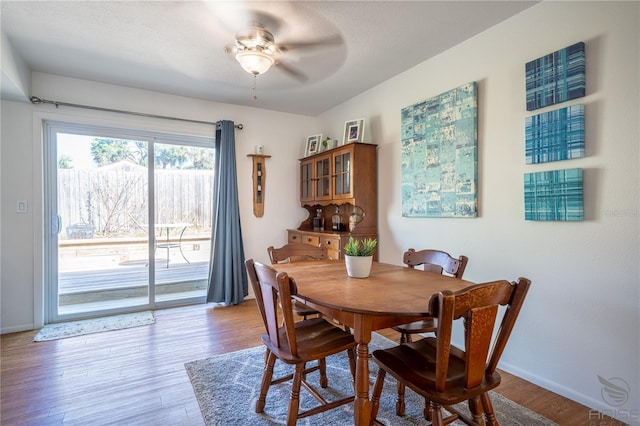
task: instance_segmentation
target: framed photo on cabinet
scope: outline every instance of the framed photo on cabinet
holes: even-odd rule
[[[354,142],[363,142],[364,125],[365,119],[361,117],[361,119],[347,121],[345,124],[344,135],[343,140],[343,144]]]
[[[319,152],[319,149],[320,143],[322,139],[322,134],[317,134],[319,135],[315,135],[307,137],[306,148],[305,153],[305,157]]]

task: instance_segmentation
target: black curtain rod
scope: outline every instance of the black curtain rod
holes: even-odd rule
[[[136,112],[92,106],[48,100],[32,96],[29,100],[34,104],[50,104],[55,105],[57,109],[60,106],[65,106],[88,109],[102,111],[119,113],[152,118],[159,118],[163,119],[188,122],[195,123],[215,125],[216,126],[222,123],[221,121],[213,122],[194,120],[160,115]],[[243,130],[243,124],[235,124],[234,127],[239,130]]]

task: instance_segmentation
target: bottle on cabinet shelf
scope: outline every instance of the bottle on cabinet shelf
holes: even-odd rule
[[[316,211],[316,215],[313,219],[313,230],[316,231],[324,231],[324,218],[322,215],[322,209],[318,208]]]
[[[335,231],[342,231],[343,229],[342,216],[340,215],[339,206],[336,206],[336,210],[333,216],[332,217],[332,230]]]

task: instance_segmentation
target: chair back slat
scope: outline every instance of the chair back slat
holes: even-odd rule
[[[437,313],[438,317],[437,327],[436,356],[435,388],[439,392],[444,392],[446,389],[446,383],[449,366],[450,352],[451,347],[450,343],[451,339],[454,319],[455,296],[449,289],[439,293],[438,298],[434,301],[433,296],[430,302],[431,308],[431,312]],[[437,306],[437,310],[432,309]]]
[[[465,269],[468,261],[467,256],[460,256],[457,260],[446,252],[438,250],[428,249],[417,251],[411,247],[403,254],[403,262],[412,269],[420,265],[425,271],[432,272],[441,273],[445,272],[450,275],[456,278],[462,278]]]
[[[256,302],[261,316],[267,332],[269,331],[268,325],[267,314],[265,306],[265,299],[263,296],[262,286],[260,284],[256,272],[253,259],[246,259],[245,264],[249,279],[253,291],[256,298]],[[269,313],[269,317],[273,314]]]
[[[298,351],[292,305],[292,295],[295,294],[295,284],[286,272],[278,272],[276,278],[278,285],[278,290],[283,316],[283,324],[291,355],[298,356]],[[276,272],[272,268],[266,265],[263,265],[265,269],[269,271],[269,273]]]
[[[247,267],[248,273],[266,329],[268,337],[273,345],[279,348],[283,345],[281,339],[285,337],[291,353],[295,356],[297,355],[297,346],[291,296],[296,293],[296,285],[286,272],[278,272],[269,266],[249,259],[245,262]],[[280,332],[278,310],[282,316],[282,326],[284,330],[284,336]]]
[[[466,351],[466,365],[465,372],[467,389],[480,385],[485,373],[487,359],[496,317],[498,310],[498,305],[492,305],[484,307],[472,309],[466,318],[468,331],[466,337],[465,347]]]

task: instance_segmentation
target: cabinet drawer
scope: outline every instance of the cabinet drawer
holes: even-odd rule
[[[301,243],[302,241],[302,237],[300,233],[288,231],[288,243]]]
[[[302,234],[301,237],[301,243],[310,245],[315,246],[319,246],[320,242],[319,236],[315,236],[306,234]]]
[[[340,238],[338,237],[321,237],[320,240],[320,246],[322,247],[326,247],[328,251],[329,250],[340,250]]]
[[[340,237],[320,237],[320,246],[327,249],[327,256],[332,259],[340,259]]]
[[[308,234],[300,232],[288,231],[288,243],[299,243],[311,245],[316,246],[320,246],[320,238],[316,235]]]

